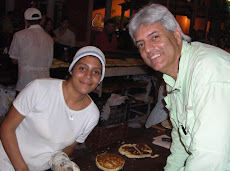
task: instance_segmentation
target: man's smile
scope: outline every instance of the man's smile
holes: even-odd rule
[[[152,60],[160,56],[160,54],[157,54],[153,55],[150,59]]]

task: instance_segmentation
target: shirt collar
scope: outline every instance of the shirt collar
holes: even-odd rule
[[[180,89],[180,85],[182,82],[185,72],[184,73],[185,67],[186,66],[182,64],[184,63],[186,59],[185,55],[190,48],[191,47],[189,42],[185,41],[183,41],[182,44],[182,48],[180,58],[179,64],[179,68],[177,76],[177,80],[176,81],[170,76],[166,74],[163,74],[163,78],[167,85],[168,84],[171,88],[172,86],[172,89]]]
[[[42,29],[42,27],[38,24],[34,24],[36,25],[29,25],[31,26],[27,29]]]

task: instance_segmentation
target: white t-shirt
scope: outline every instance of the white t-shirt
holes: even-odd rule
[[[16,134],[19,147],[23,157],[31,171],[49,169],[48,162],[51,158],[51,155],[61,150],[75,142],[83,143],[89,134],[97,124],[99,119],[99,111],[93,100],[88,107],[80,111],[73,111],[66,105],[63,94],[62,85],[63,80],[53,79],[40,79],[32,82],[19,94],[13,103],[14,107],[23,115],[26,116],[16,130]],[[10,170],[7,166],[7,161],[9,160],[4,151],[0,143],[0,169],[9,171]]]
[[[50,77],[49,70],[52,63],[53,57],[53,40],[50,35],[48,35],[40,25],[31,25],[28,29],[24,29],[15,33],[15,34],[10,47],[9,54],[10,58],[19,60],[18,61],[18,79],[17,83],[16,88],[17,91],[21,91],[28,83],[36,79],[42,78],[46,78]]]

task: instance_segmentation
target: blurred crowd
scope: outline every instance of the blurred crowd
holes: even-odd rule
[[[91,39],[90,44],[98,47],[105,51],[128,50],[136,50],[135,46],[131,40],[126,27],[122,29],[119,28],[119,22],[114,19],[110,19],[104,22],[104,28],[96,31],[92,28],[91,35]],[[44,29],[53,39],[55,43],[70,47],[76,47],[76,38],[77,34],[71,28],[70,18],[68,16],[64,16],[58,23],[49,17],[43,14],[40,24]],[[22,14],[18,15],[13,11],[9,11],[7,15],[0,17],[0,48],[3,49],[7,48],[9,50],[10,45],[13,38],[14,33],[25,28],[24,19]],[[103,40],[98,40],[103,36]]]
[[[116,17],[103,22],[105,27],[100,30],[96,30],[92,27],[90,44],[98,47],[105,51],[128,50],[136,50],[135,46],[131,40],[126,26],[128,22],[124,23],[123,28],[120,28],[120,24]],[[62,44],[66,46],[75,47],[76,45],[76,37],[77,35],[75,30],[75,32],[70,29],[71,27],[70,19],[65,15],[58,23],[45,15],[44,14],[41,21],[41,25],[44,29],[53,39],[55,43]],[[0,17],[0,49],[4,49],[6,47],[9,49],[14,33],[25,28],[23,15],[16,14],[14,11],[9,11],[6,16]],[[214,31],[206,32],[204,30],[200,30],[192,29],[189,36],[192,38],[192,41],[196,41],[203,42],[219,47],[226,50],[230,49],[230,33],[228,28],[227,28],[216,33]],[[104,39],[99,41],[100,38]]]
[[[69,22],[69,18],[66,16],[62,18],[60,22],[54,30],[54,21],[50,18],[43,15],[42,19],[40,24],[44,29],[53,39],[56,43],[59,43],[68,46],[74,47],[76,43],[76,38],[74,32],[72,32],[69,28],[70,23]],[[12,40],[13,38],[14,33],[25,28],[24,19],[24,18],[19,16],[24,16],[22,15],[18,15],[13,12],[14,11],[9,11],[7,15],[0,18],[0,26],[1,24],[0,31],[0,48],[9,48]]]
[[[192,41],[197,41],[205,43],[216,46],[217,47],[221,48],[229,52],[230,52],[230,33],[229,28],[225,28],[222,30],[218,31],[218,33],[214,31],[211,31],[207,33],[203,30],[198,30],[192,29],[190,33],[190,38],[191,36]]]

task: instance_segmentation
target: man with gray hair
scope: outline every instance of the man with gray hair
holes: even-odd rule
[[[175,18],[167,8],[161,5],[155,4],[151,4],[140,10],[132,19],[129,24],[129,32],[134,42],[138,48],[142,57],[146,64],[155,70],[163,73],[163,78],[166,83],[167,96],[165,98],[166,106],[170,113],[170,119],[173,125],[172,134],[172,140],[171,153],[167,159],[167,163],[164,169],[168,171],[173,170],[218,171],[230,170],[230,136],[229,132],[230,128],[230,104],[230,54],[221,49],[207,44],[196,42],[190,42],[190,38],[183,33]]]
[[[52,63],[53,57],[53,40],[44,30],[40,25],[40,22],[42,17],[41,13],[38,9],[34,8],[29,8],[24,12],[25,26],[26,28],[15,33],[10,47],[9,54],[10,58],[12,58],[13,63],[18,64],[18,80],[16,86],[17,95],[29,82],[30,82],[36,79],[41,78],[45,78],[50,77],[49,69]]]

